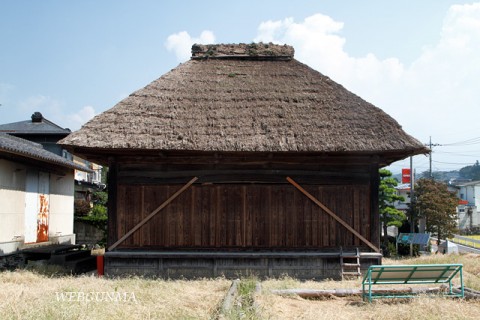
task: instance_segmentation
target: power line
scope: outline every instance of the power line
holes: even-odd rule
[[[477,138],[473,138],[462,141],[452,143],[444,144],[442,145],[445,146],[460,146],[471,145],[480,144],[480,137],[475,137]]]
[[[430,151],[429,156],[429,174],[430,178],[433,178],[432,167],[432,161],[439,164],[448,165],[470,165],[473,163],[455,163],[451,162],[433,161],[432,158],[433,151],[433,147],[452,147],[467,146],[480,144],[480,137],[477,137],[451,143],[442,143],[444,144],[436,143],[432,143],[431,135],[429,141],[425,146],[429,147]],[[469,155],[451,152],[441,151],[437,153],[452,154],[457,156],[472,157],[476,157],[477,159],[480,155],[475,154],[473,155]],[[471,151],[469,152],[473,152],[478,153],[478,151]]]
[[[474,147],[474,150],[466,150],[472,146],[480,145],[480,137],[476,137],[472,138],[449,143],[433,143],[430,136],[429,142],[424,145],[430,148],[430,153],[424,158],[419,159],[415,166],[417,170],[423,172],[427,171],[431,178],[433,175],[433,170],[440,171],[445,171],[458,170],[460,166],[474,165],[476,159],[480,159],[480,147]],[[454,161],[443,161],[433,160],[433,153],[437,154],[438,157],[446,156],[457,157],[464,157],[459,161],[466,161],[464,162],[456,162],[457,159],[451,159]],[[394,163],[389,165],[396,168],[402,167],[403,168],[408,166],[407,164],[403,163],[396,164]],[[447,148],[454,148],[459,151],[453,151]],[[468,162],[471,158],[473,162]],[[440,151],[436,150],[439,146]],[[457,147],[464,147],[461,149]]]
[[[445,154],[458,156],[465,157],[474,157],[479,158],[480,156],[480,154],[478,154],[478,151],[471,151],[472,153],[474,152],[475,154],[463,154],[466,153],[470,152],[468,151],[463,151],[464,153],[451,152],[443,151],[436,151],[437,154]]]
[[[474,165],[471,162],[467,163],[455,163],[449,162],[435,161],[435,160],[432,162],[437,163],[443,164],[456,165]]]

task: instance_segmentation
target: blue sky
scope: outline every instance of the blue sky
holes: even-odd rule
[[[68,1],[0,0],[0,124],[29,119],[33,111],[41,111],[45,117],[60,125],[75,130],[94,115],[110,108],[133,91],[141,88],[187,59],[192,42],[233,43],[259,41],[291,44],[295,47],[297,59],[332,78],[363,98],[381,108],[395,118],[407,132],[426,143],[431,135],[434,143],[447,144],[462,142],[454,146],[435,147],[433,167],[439,170],[455,169],[480,159],[480,2],[439,0],[404,1],[357,1],[351,0],[277,1],[154,1],[138,0]],[[418,172],[428,169],[428,158],[421,156],[414,159]],[[394,172],[406,163],[400,163],[390,167]]]

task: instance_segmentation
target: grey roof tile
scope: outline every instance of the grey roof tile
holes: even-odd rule
[[[50,134],[67,136],[71,131],[70,129],[61,127],[47,119],[43,117],[41,113],[35,112],[32,116],[32,120],[28,120],[0,125],[0,133],[21,134],[35,134],[52,135]],[[33,120],[36,119],[36,121]]]
[[[24,158],[33,159],[42,162],[87,172],[93,172],[91,169],[84,167],[44,149],[41,144],[40,144],[16,137],[4,133],[0,133],[0,155],[3,153],[11,155],[15,155]]]

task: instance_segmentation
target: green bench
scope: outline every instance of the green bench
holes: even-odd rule
[[[404,284],[429,284],[433,283],[442,284],[448,284],[448,290],[445,296],[456,297],[464,297],[463,273],[462,272],[463,264],[424,264],[422,265],[374,265],[370,266],[362,281],[362,296],[364,301],[368,299],[370,303],[372,299],[383,298],[410,298],[416,296],[413,294],[397,293],[385,290],[378,290],[381,292],[376,292],[371,288],[375,285]],[[460,289],[458,293],[453,292],[452,280],[458,275],[460,283]]]

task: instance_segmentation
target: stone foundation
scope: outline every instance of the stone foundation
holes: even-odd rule
[[[173,279],[183,278],[190,279],[207,277],[212,278],[222,276],[230,278],[253,275],[263,278],[280,277],[287,275],[299,279],[312,279],[316,280],[327,279],[341,279],[340,253],[284,252],[277,253],[263,252],[248,253],[232,252],[170,252],[148,251],[114,251],[105,253],[105,275],[110,276],[118,276],[135,275]],[[381,264],[381,254],[372,253],[368,255],[362,253],[361,264],[362,272],[366,271],[370,265]]]

